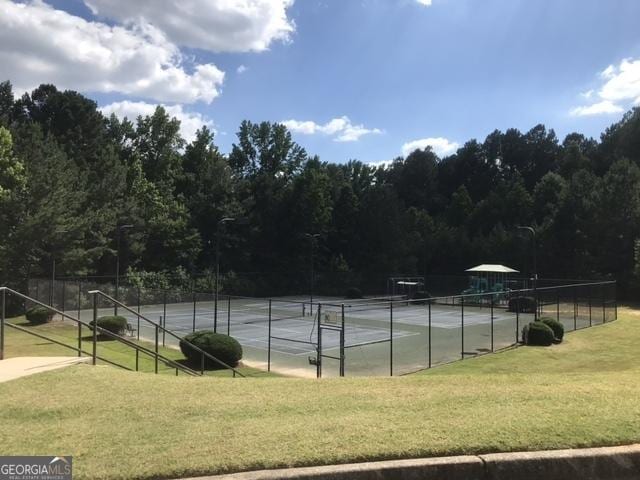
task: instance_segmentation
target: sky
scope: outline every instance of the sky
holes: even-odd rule
[[[216,131],[215,142],[224,153],[230,151],[241,120],[282,122],[289,127],[296,141],[323,160],[341,163],[354,158],[371,164],[387,161],[428,145],[442,158],[472,138],[482,141],[493,129],[517,128],[524,132],[542,122],[561,138],[574,131],[596,137],[640,101],[640,0],[115,0],[0,0],[0,81],[10,79],[17,94],[30,91],[42,83],[54,83],[58,88],[77,90],[95,100],[103,112],[131,119],[152,113],[158,103],[182,122],[182,135],[189,141],[203,124]]]

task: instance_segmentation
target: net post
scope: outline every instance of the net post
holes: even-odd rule
[[[268,304],[268,357],[267,368],[268,372],[272,371],[271,370],[271,348],[272,326],[272,299],[269,299]]]
[[[464,298],[462,295],[461,300],[461,359],[464,359],[464,330],[465,326],[464,321]]]
[[[432,327],[432,307],[431,309],[432,302],[430,298],[428,301],[428,368],[432,368]]]
[[[321,378],[322,374],[322,340],[321,315],[322,305],[318,304],[316,311],[317,311],[317,353],[316,370],[317,378]]]
[[[341,320],[340,343],[340,376],[343,377],[345,376],[345,307],[343,302],[341,305]]]
[[[390,302],[389,306],[390,308],[390,326],[389,331],[390,351],[390,376],[393,376],[393,302]]]
[[[229,294],[227,297],[227,335],[230,336],[230,328],[231,310],[231,297]]]
[[[93,294],[93,332],[92,361],[92,365],[96,366],[97,352],[97,327],[98,329],[97,322],[97,294],[95,291]]]

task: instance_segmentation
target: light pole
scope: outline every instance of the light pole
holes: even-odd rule
[[[120,267],[120,250],[121,232],[134,227],[134,225],[130,224],[125,224],[117,227],[116,235],[117,237],[116,265],[116,272],[115,295],[115,299],[119,301],[119,289]],[[117,315],[118,311],[118,305],[114,303],[114,314]]]
[[[531,233],[531,237],[533,257],[533,267],[532,276],[533,286],[535,305],[535,318],[537,321],[538,313],[537,284],[538,275],[537,270],[537,257],[536,232],[534,228],[530,226],[518,226],[517,228],[521,230],[525,230]]]
[[[215,254],[216,262],[215,287],[214,308],[214,332],[217,332],[218,302],[219,292],[219,282],[220,260],[220,233],[222,228],[224,224],[228,222],[233,222],[237,220],[232,217],[224,217],[217,222],[216,235],[216,250]]]
[[[314,247],[316,238],[320,237],[320,234],[316,233],[313,234],[309,233],[305,233],[304,236],[310,240],[310,312],[313,316],[313,301],[314,279]]]

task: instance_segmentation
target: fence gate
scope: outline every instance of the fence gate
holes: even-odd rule
[[[338,306],[330,306],[318,304],[317,329],[317,352],[316,365],[318,378],[322,378],[323,363],[324,359],[331,359],[339,362],[339,376],[343,377],[345,373],[345,356],[344,352],[345,336],[344,311],[344,305]],[[336,350],[336,346],[338,351],[338,355],[330,355],[324,352],[328,350]]]

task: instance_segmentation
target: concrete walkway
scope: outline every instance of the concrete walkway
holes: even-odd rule
[[[18,378],[42,372],[61,368],[80,363],[86,363],[90,361],[91,357],[59,357],[16,357],[0,361],[0,382],[4,382]]]
[[[569,480],[640,480],[640,445],[629,446],[530,452],[521,452],[388,461],[313,467],[255,471],[226,475],[193,478],[184,480],[388,480]]]

